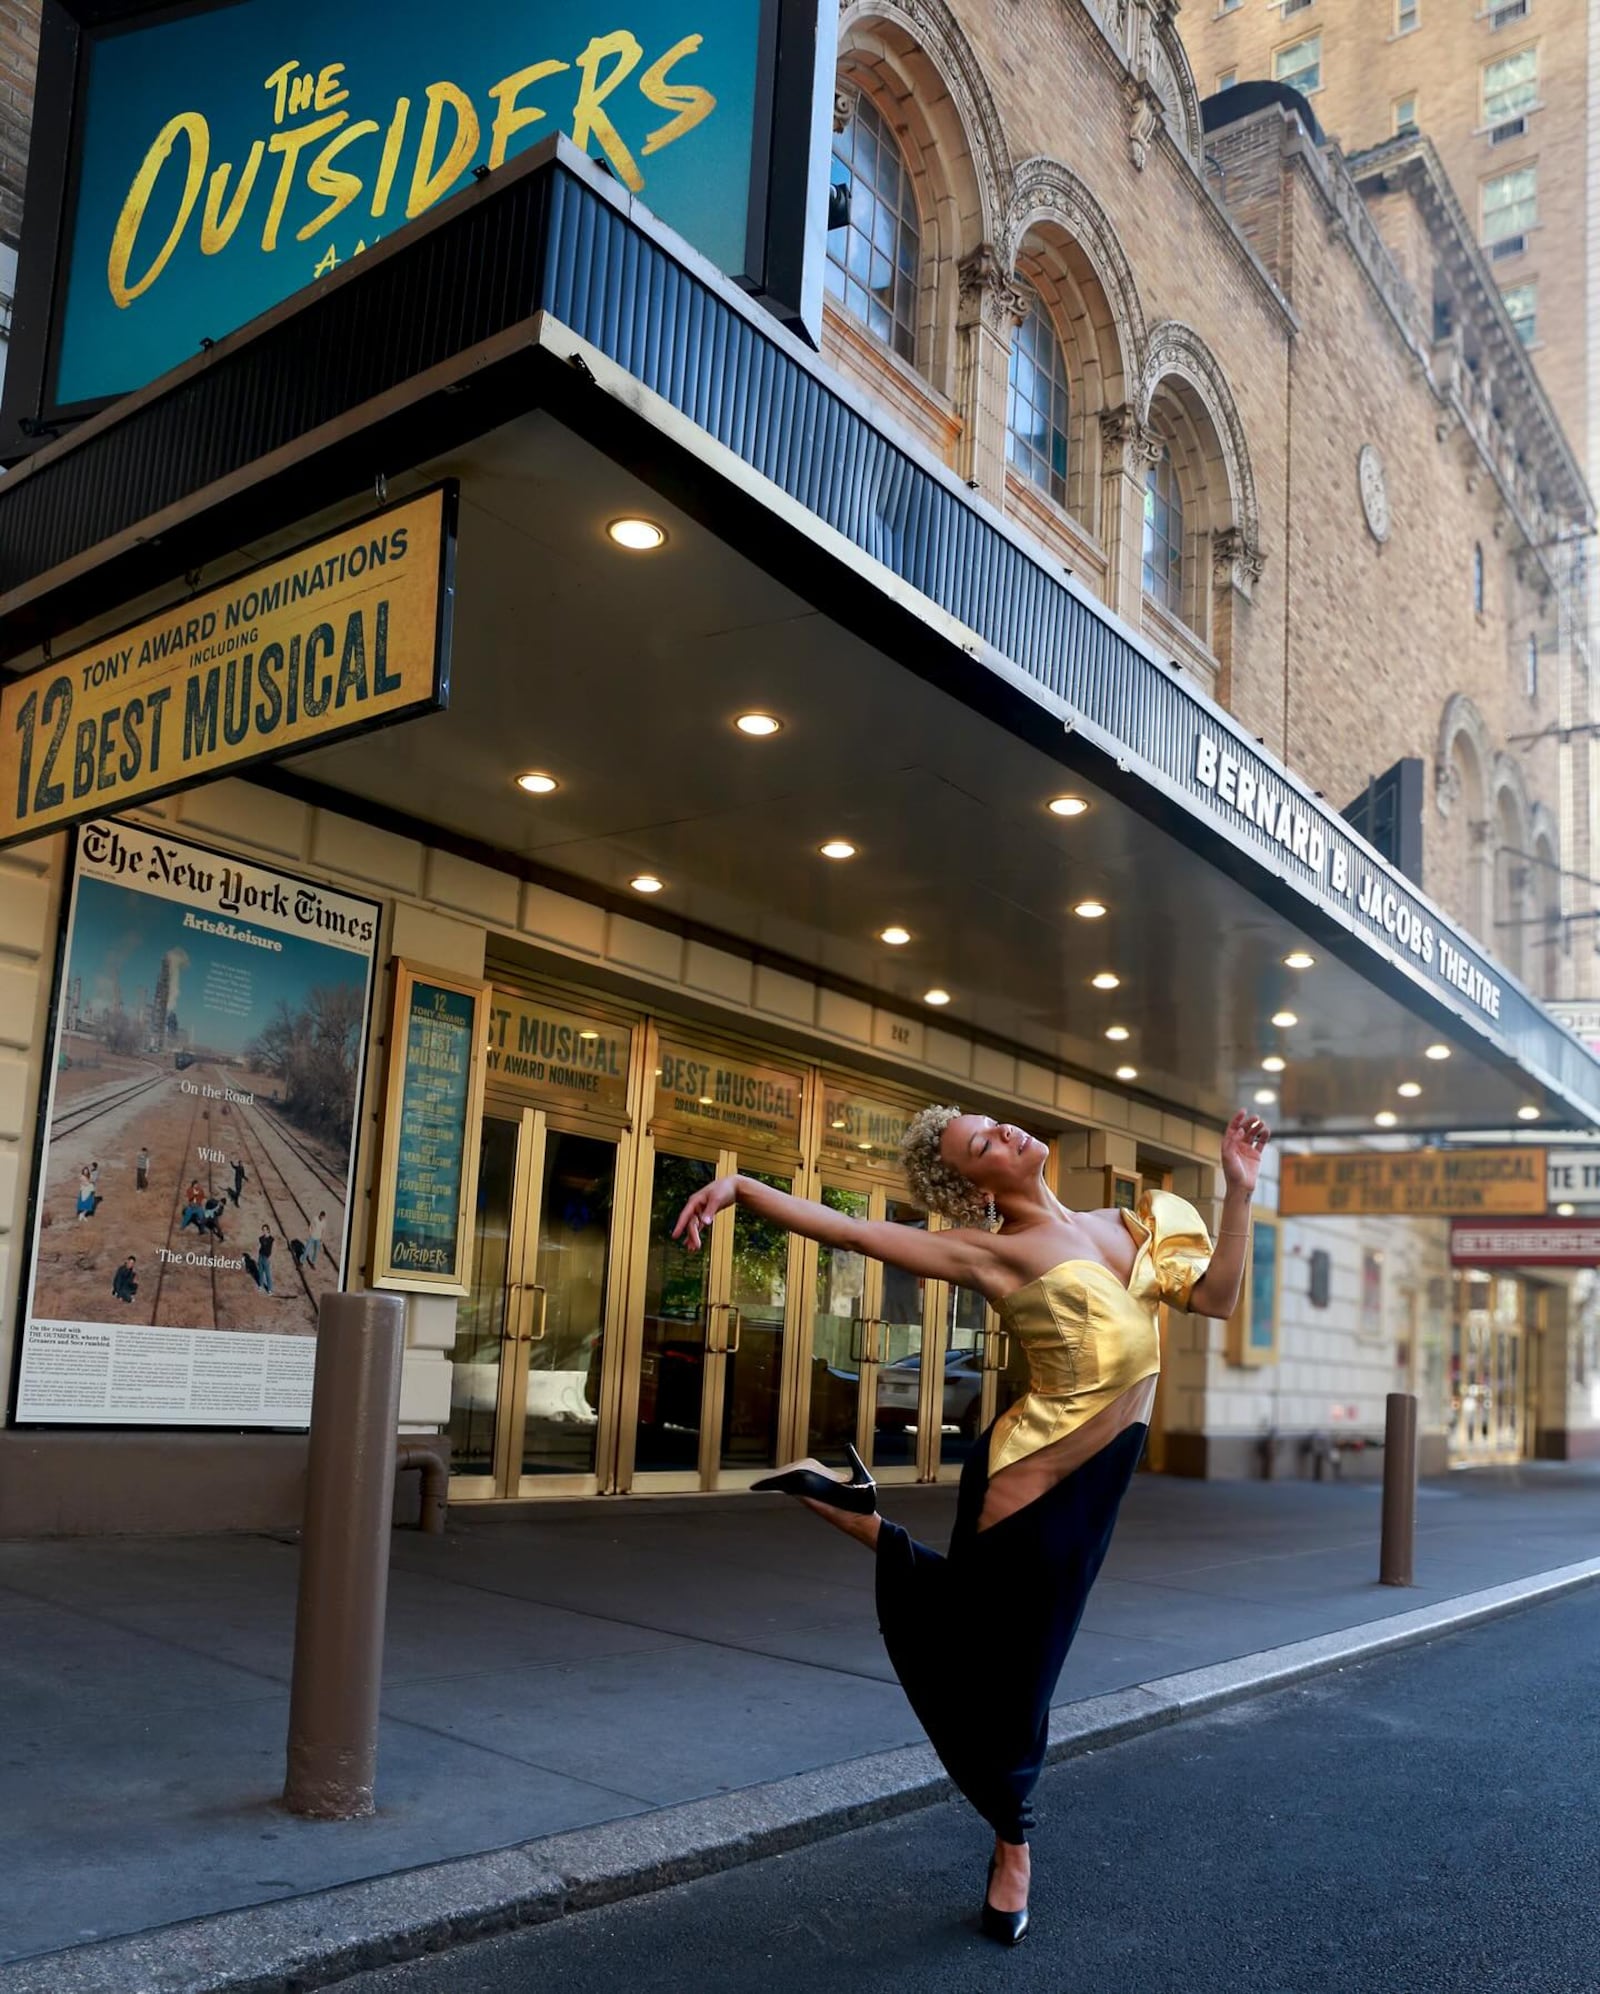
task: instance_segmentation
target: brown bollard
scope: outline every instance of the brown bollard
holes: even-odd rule
[[[1407,1587],[1413,1583],[1417,1481],[1417,1399],[1413,1393],[1392,1393],[1387,1396],[1380,1562],[1380,1583]]]
[[[320,1303],[283,1803],[296,1814],[329,1820],[373,1814],[404,1323],[403,1301],[398,1295],[360,1292],[325,1295]]]

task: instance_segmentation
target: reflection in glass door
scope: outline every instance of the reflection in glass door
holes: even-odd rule
[[[870,1460],[875,1468],[888,1471],[891,1479],[910,1479],[918,1471],[924,1395],[923,1364],[929,1285],[922,1276],[888,1265],[881,1266],[881,1293],[871,1321],[870,1353],[875,1361],[875,1429]],[[928,1215],[907,1201],[886,1198],[882,1215],[891,1223],[927,1231]]]
[[[509,1497],[545,1491],[557,1476],[592,1487],[600,1464],[600,1395],[615,1238],[614,1195],[618,1172],[618,1144],[614,1139],[549,1127],[544,1111],[527,1109],[518,1120],[486,1114],[482,1125],[476,1236],[469,1294],[459,1303],[452,1361],[452,1492],[462,1497]]]
[[[868,1354],[869,1282],[876,1288],[875,1271],[862,1253],[825,1245],[818,1248],[813,1311],[806,1453],[828,1464],[847,1465],[846,1444],[854,1444],[870,1464],[870,1431],[863,1433],[863,1375],[876,1375]],[[871,1217],[872,1194],[866,1190],[823,1185],[820,1201],[830,1209],[856,1219]]]
[[[452,1364],[450,1422],[452,1493],[463,1497],[492,1495],[502,1491],[496,1456],[503,1363],[510,1311],[509,1273],[513,1206],[520,1122],[485,1116],[482,1126],[474,1248],[468,1295],[458,1302]]]
[[[726,1313],[727,1331],[718,1341],[721,1364],[713,1354],[707,1378],[707,1392],[722,1394],[720,1468],[757,1472],[778,1466],[779,1428],[792,1235],[741,1206],[734,1213],[731,1279]],[[792,1188],[792,1178],[751,1170],[745,1174],[786,1193]]]
[[[595,1473],[617,1166],[617,1143],[587,1135],[551,1130],[545,1137],[533,1279],[533,1309],[526,1349],[525,1409],[520,1462],[521,1476]]]
[[[712,1272],[721,1223],[698,1253],[670,1236],[684,1202],[718,1175],[714,1160],[656,1151],[650,1190],[634,1464],[634,1474],[698,1471]]]
[[[947,1329],[940,1426],[939,1457],[941,1466],[961,1466],[973,1442],[992,1416],[989,1406],[994,1394],[990,1382],[1001,1339],[990,1335],[991,1313],[982,1295],[968,1288],[947,1289]]]

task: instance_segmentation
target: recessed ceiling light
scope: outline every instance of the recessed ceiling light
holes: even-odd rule
[[[1397,1088],[1397,1093],[1401,1098],[1414,1099],[1420,1096],[1422,1092],[1421,1084],[1414,1081],[1406,1081],[1399,1084]]]
[[[845,1118],[838,1118],[831,1121],[830,1125],[833,1129],[837,1130],[846,1128],[847,1123]]]
[[[595,1029],[584,1029],[579,1032],[579,1038],[583,1041],[594,1041],[598,1039],[600,1035]]]
[[[1120,1024],[1115,1024],[1105,1029],[1105,1036],[1108,1040],[1119,1042],[1126,1041],[1130,1036],[1129,1028]]]
[[[871,1151],[872,1145],[870,1140],[859,1141],[857,1146],[860,1151]]]
[[[630,551],[652,551],[662,546],[666,538],[665,530],[654,522],[644,518],[631,516],[612,520],[606,528],[607,534],[614,543]]]
[[[1530,1122],[1539,1118],[1540,1112],[1539,1108],[1532,1104],[1523,1104],[1517,1111],[1518,1119]]]
[[[1293,950],[1283,958],[1284,965],[1299,971],[1313,966],[1314,958],[1309,952],[1302,950]]]
[[[1425,1048],[1425,1057],[1433,1061],[1445,1061],[1451,1056],[1451,1049],[1448,1045],[1441,1043],[1434,1043]]]
[[[1569,1217],[1575,1215],[1575,1206],[1567,1201],[1557,1205],[1556,1210],[1558,1216]]]
[[[1297,1014],[1288,1010],[1280,1010],[1272,1015],[1271,1022],[1274,1027],[1285,1029],[1296,1026],[1299,1022]]]
[[[1119,987],[1121,979],[1114,973],[1107,971],[1102,971],[1093,976],[1091,980],[1093,987],[1099,990],[1106,991],[1113,990]]]
[[[752,738],[764,738],[772,736],[781,731],[782,722],[774,716],[759,712],[748,712],[737,716],[734,724],[739,731]]]
[[[1398,1117],[1392,1110],[1378,1111],[1374,1118],[1376,1125],[1383,1128],[1391,1128],[1397,1124]]]
[[[1073,910],[1078,917],[1088,920],[1094,920],[1103,917],[1107,910],[1104,904],[1096,900],[1089,899],[1076,904]]]
[[[1255,1104],[1265,1106],[1275,1103],[1277,1098],[1275,1091],[1269,1088],[1256,1090],[1253,1097]]]
[[[819,849],[821,855],[831,860],[846,860],[856,855],[856,847],[845,839],[830,839],[822,844]]]
[[[632,889],[642,894],[654,894],[663,890],[664,882],[655,875],[645,873],[632,877],[630,884]]]
[[[1263,1070],[1270,1073],[1279,1073],[1285,1070],[1286,1063],[1284,1059],[1277,1055],[1269,1055],[1262,1060],[1261,1065]]]
[[[941,1007],[949,1004],[951,1000],[950,993],[942,988],[933,988],[924,993],[924,1002],[931,1006]]]
[[[887,945],[895,947],[904,946],[911,941],[911,933],[902,926],[891,925],[880,932],[879,939]]]
[[[703,1095],[698,1098],[698,1105],[713,1105],[713,1097],[708,1095]]]
[[[1130,1065],[1122,1065],[1117,1068],[1114,1076],[1123,1081],[1130,1081],[1137,1078],[1137,1069]]]
[[[518,774],[515,779],[517,786],[526,793],[540,795],[552,793],[559,787],[557,779],[542,771],[530,770]]]
[[[1087,799],[1077,795],[1067,794],[1052,798],[1047,806],[1051,813],[1064,818],[1074,818],[1087,812],[1090,806]]]

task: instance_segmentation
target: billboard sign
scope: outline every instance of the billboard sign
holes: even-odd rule
[[[55,273],[41,406],[83,409],[141,387],[214,341],[367,252],[378,242],[545,139],[564,133],[720,269],[804,319],[820,316],[820,280],[805,245],[818,246],[826,177],[815,148],[826,144],[834,12],[811,0],[629,0],[602,10],[587,0],[480,0],[470,8],[443,9],[427,0],[363,0],[332,10],[314,0],[231,0],[231,4],[86,10],[74,0],[48,0],[35,140],[58,126],[65,143],[57,202],[43,190],[24,221],[23,286]]]
[[[21,1422],[293,1428],[308,1424],[319,1299],[345,1285],[361,1097],[380,908],[367,899],[127,824],[96,819],[80,830],[54,1024],[54,1057],[45,1112],[15,1412]]]
[[[442,706],[447,699],[456,492],[445,484],[163,610],[4,686],[0,693],[0,846],[222,776],[252,762],[289,754]]]
[[[1439,1216],[1484,1214],[1515,1215],[1543,1213],[1546,1195],[1545,1151],[1531,1147],[1302,1154],[1282,1157],[1278,1210],[1282,1216],[1362,1215]]]

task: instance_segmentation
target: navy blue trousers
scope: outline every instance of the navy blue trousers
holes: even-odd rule
[[[1109,1544],[1121,1502],[1143,1450],[1148,1426],[1137,1422],[1042,1496],[980,1533],[976,1527],[988,1487],[989,1433],[975,1443],[963,1468],[950,1550],[943,1556],[915,1541],[902,1527],[884,1518],[877,1545],[876,1599],[880,1625],[892,1665],[940,1760],[964,1796],[1007,1843],[1024,1843],[1033,1819],[1030,1799],[1045,1760],[1051,1698]]]

